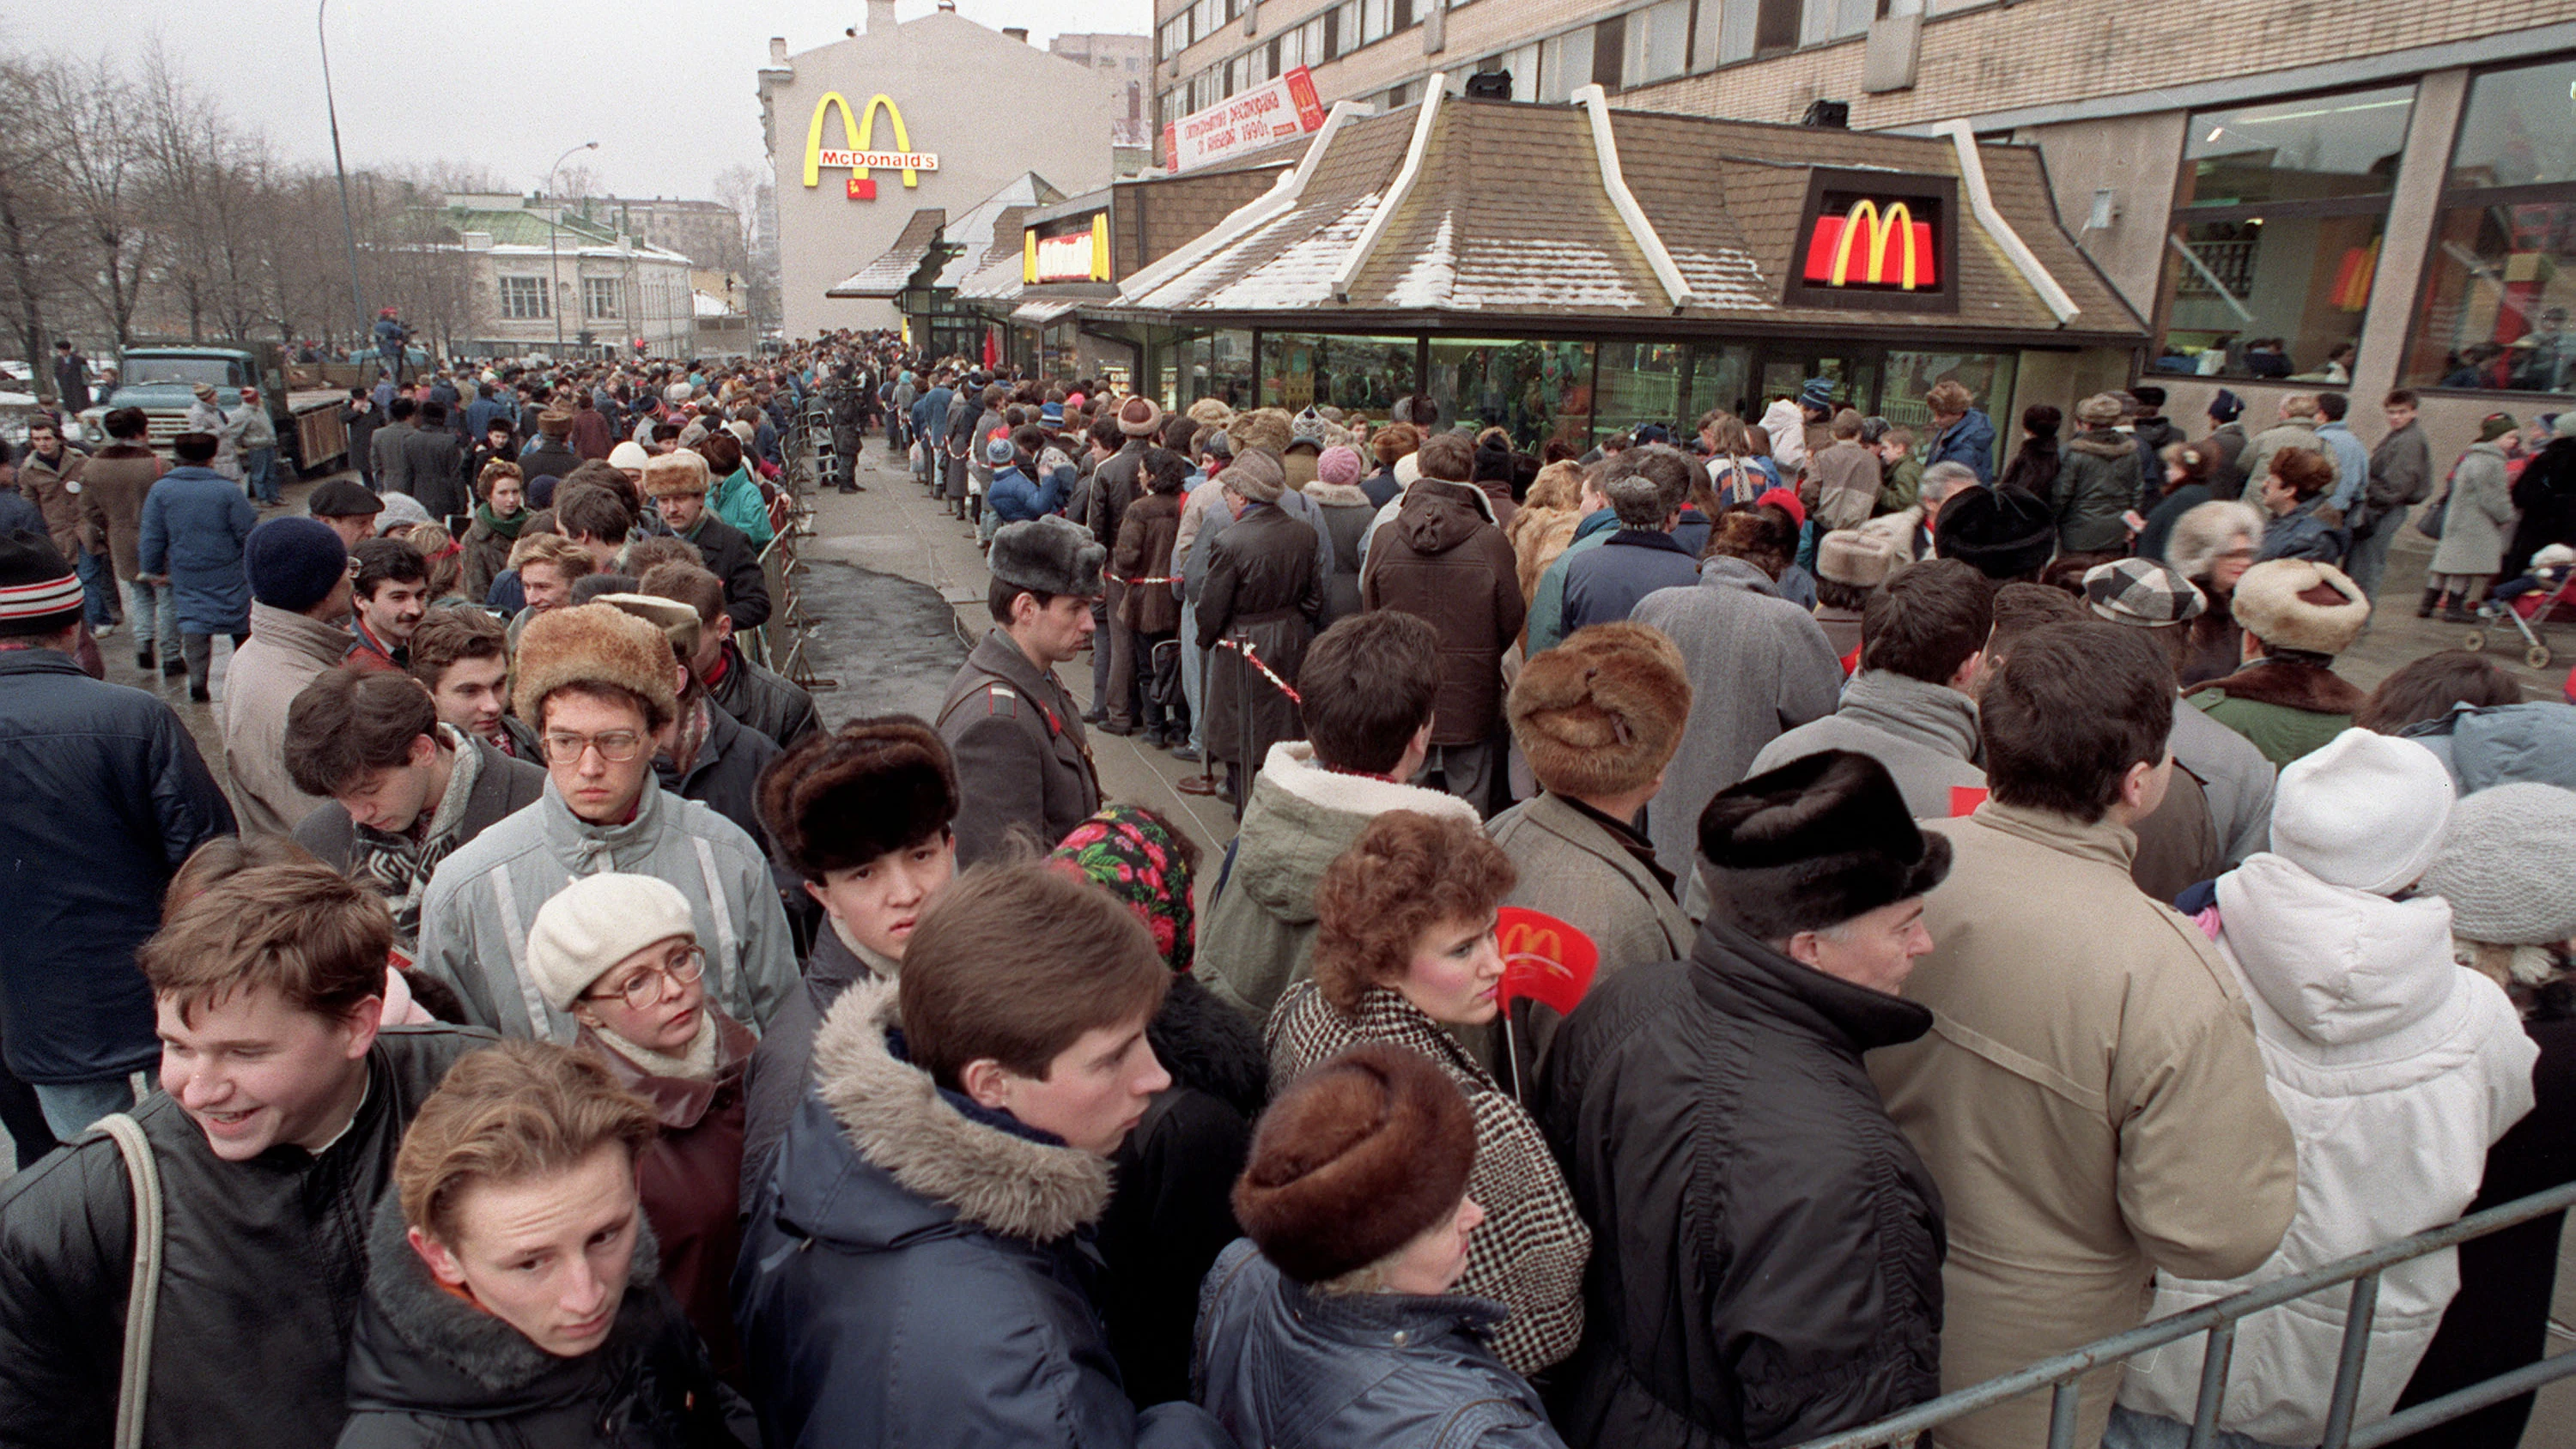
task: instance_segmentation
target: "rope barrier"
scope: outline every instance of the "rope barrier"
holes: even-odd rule
[[[1292,703],[1302,708],[1302,696],[1259,657],[1256,646],[1221,637],[1214,647],[1236,651]]]

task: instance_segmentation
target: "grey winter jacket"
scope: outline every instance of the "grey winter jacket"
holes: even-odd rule
[[[1384,1294],[1320,1295],[1282,1275],[1247,1238],[1227,1247],[1202,1287],[1196,1351],[1199,1400],[1239,1444],[1278,1449],[1333,1449],[1364,1445],[1417,1445],[1451,1449],[1563,1449],[1532,1386],[1495,1358],[1483,1339],[1504,1316],[1502,1305],[1469,1296]]]
[[[1789,730],[1765,746],[1747,768],[1749,777],[1813,754],[1836,749],[1865,753],[1885,765],[1905,797],[1909,812],[1919,818],[1941,818],[1968,813],[1982,800],[1986,779],[1982,766],[1976,701],[1959,691],[1885,670],[1865,670],[1850,680],[1835,714]],[[1975,791],[1963,805],[1955,791]]]
[[[1692,876],[1698,816],[1712,796],[1743,779],[1753,758],[1780,733],[1834,712],[1842,678],[1840,664],[1820,626],[1807,611],[1776,596],[1772,583],[1756,566],[1722,555],[1705,561],[1697,586],[1659,590],[1640,601],[1630,617],[1666,633],[1683,654],[1694,698],[1680,751],[1666,771],[1663,787],[1648,807],[1648,829],[1663,867],[1678,876]]]
[[[2080,434],[2066,442],[2050,499],[2058,523],[2060,552],[2118,552],[2126,548],[2127,534],[2121,515],[2132,506],[2142,488],[2139,457],[2134,439],[2104,427]]]
[[[2169,745],[2177,763],[2202,783],[2213,828],[2227,868],[2241,864],[2247,856],[2267,848],[2278,769],[2246,737],[2178,698]]]
[[[523,968],[528,931],[539,907],[576,877],[612,872],[657,875],[689,897],[698,940],[707,952],[707,996],[712,1005],[756,1031],[764,1028],[798,980],[793,942],[768,865],[758,846],[738,827],[704,806],[669,794],[648,774],[632,821],[613,826],[595,826],[574,815],[550,781],[539,803],[503,819],[442,861],[423,895],[417,965],[457,991],[471,1021],[509,1035],[572,1043],[577,1029],[572,1016],[551,1009]]]
[[[2500,444],[2489,441],[2471,445],[2453,469],[2442,533],[2428,570],[2432,574],[2478,577],[2497,573],[2515,516],[2505,455]]]

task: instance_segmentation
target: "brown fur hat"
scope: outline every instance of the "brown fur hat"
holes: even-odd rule
[[[1263,1114],[1232,1198],[1237,1220],[1269,1260],[1290,1278],[1309,1284],[1331,1280],[1389,1257],[1453,1212],[1464,1195],[1476,1148],[1475,1120],[1463,1094],[1438,1067],[1414,1051],[1387,1045],[1365,1045],[1347,1051],[1298,1078]]]
[[[1651,626],[1622,621],[1588,626],[1530,660],[1514,682],[1507,705],[1511,729],[1539,783],[1552,792],[1587,797],[1623,794],[1651,781],[1678,749],[1693,699],[1684,663],[1674,643]]]
[[[1236,415],[1226,427],[1227,435],[1237,456],[1249,449],[1260,448],[1283,456],[1292,439],[1293,427],[1291,416],[1283,409],[1264,408]]]
[[[652,624],[611,604],[595,603],[553,609],[532,619],[523,632],[514,666],[513,708],[520,718],[542,729],[541,702],[553,691],[574,684],[598,684],[625,690],[645,702],[649,727],[658,728],[677,716],[674,655],[664,633]]]
[[[2370,618],[2371,602],[2341,570],[2312,560],[2283,558],[2258,563],[2247,569],[2234,590],[2231,607],[2234,620],[2267,646],[2333,656],[2352,646]]]
[[[643,487],[646,495],[655,499],[686,495],[705,496],[710,490],[710,473],[704,456],[685,448],[649,459],[645,467]]]
[[[774,759],[762,772],[757,791],[757,810],[783,862],[810,880],[821,881],[827,872],[861,865],[946,832],[958,811],[959,793],[952,757],[942,738],[924,721],[908,714],[853,720],[832,734],[813,733]]]

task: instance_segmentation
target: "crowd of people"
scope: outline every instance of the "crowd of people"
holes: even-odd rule
[[[2576,418],[2516,477],[2500,427],[2440,483],[2402,393],[2375,450],[2341,432],[2343,397],[2291,395],[2276,428],[2181,437],[2150,388],[2031,411],[2000,472],[1993,425],[1955,380],[1932,388],[1922,434],[1841,407],[1823,378],[1764,411],[1531,455],[1408,397],[1387,421],[1032,381],[845,332],[751,364],[589,363],[388,377],[349,408],[385,421],[298,513],[267,516],[203,429],[178,434],[165,472],[128,415],[92,455],[40,437],[20,471],[35,523],[0,529],[0,897],[22,926],[0,950],[0,1109],[21,1169],[0,1188],[0,1445],[238,1444],[1791,1446],[2575,1176],[2576,712],[2458,650],[2418,659],[2366,694],[2334,671],[2371,619],[2375,532],[2440,499],[2439,609],[2561,540],[2515,494],[2576,444]],[[759,554],[809,487],[853,489],[880,438],[892,468],[977,527],[991,622],[928,719],[856,707],[838,727],[737,642],[771,615]],[[2557,1219],[2388,1270],[2357,1398],[2362,1423],[2539,1355]],[[2337,1290],[2244,1319],[2216,1411],[2226,1449],[2312,1444],[2324,1432],[2348,1299]],[[2085,1375],[2076,1443],[2180,1447],[2202,1398],[2197,1336]],[[103,681],[87,549],[128,583],[136,660],[207,695],[222,634],[221,782],[167,703]],[[1196,762],[1237,823],[1222,852],[1101,784],[1093,730]],[[1934,1441],[1974,1449],[2037,1442],[2044,1394],[1951,1420]],[[2511,1443],[2527,1397],[2409,1442]],[[1057,674],[1090,653],[1089,708]]]

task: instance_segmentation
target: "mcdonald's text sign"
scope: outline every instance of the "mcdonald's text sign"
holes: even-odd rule
[[[900,170],[904,187],[917,187],[919,172],[939,170],[938,154],[913,151],[905,122],[895,103],[883,93],[873,94],[854,122],[848,101],[839,92],[827,92],[817,101],[808,126],[802,184],[809,188],[819,187],[822,168],[849,169],[844,192],[850,200],[875,200],[877,184],[872,172],[878,169]],[[827,114],[838,112],[845,149],[826,149],[823,144]],[[881,111],[890,124],[895,150],[872,150],[876,120]]]
[[[1789,305],[1815,308],[1943,312],[1956,310],[1955,177],[1919,176],[1818,167],[1811,170],[1809,194],[1796,237],[1785,300]]]

